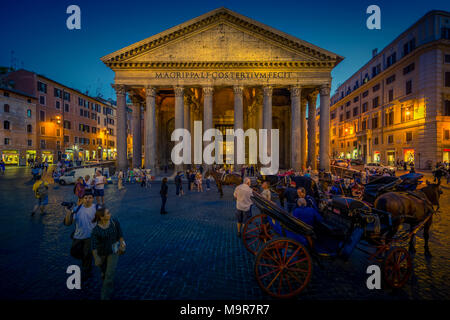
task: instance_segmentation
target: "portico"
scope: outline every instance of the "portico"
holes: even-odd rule
[[[316,99],[319,92],[321,113],[319,130],[320,134],[320,169],[329,170],[329,118],[331,69],[343,59],[337,55],[224,8],[220,8],[104,57],[102,61],[115,72],[115,82],[113,86],[117,94],[117,140],[118,166],[125,169],[128,165],[126,137],[127,133],[126,110],[126,93],[132,96],[133,110],[133,125],[133,166],[138,166],[141,161],[141,153],[143,149],[145,167],[155,169],[170,162],[170,152],[174,144],[170,139],[172,131],[177,128],[185,128],[193,132],[193,123],[197,120],[203,120],[203,131],[210,128],[218,128],[225,135],[227,129],[279,129],[280,167],[299,169],[308,166],[315,168],[316,151],[315,144],[316,137],[315,114]],[[144,119],[144,133],[140,132],[141,112]],[[306,115],[309,107],[309,121],[307,130]]]

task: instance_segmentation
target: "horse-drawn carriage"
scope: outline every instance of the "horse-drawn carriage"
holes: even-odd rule
[[[369,206],[363,202],[352,198],[336,197],[322,204],[322,213],[323,221],[312,227],[293,216],[275,203],[264,198],[258,192],[253,192],[252,200],[262,213],[251,218],[244,227],[242,235],[245,247],[256,256],[255,263],[255,273],[256,279],[261,289],[273,297],[282,298],[292,297],[300,293],[307,285],[311,278],[313,267],[313,261],[326,257],[348,259],[355,248],[369,254],[369,260],[374,260],[382,263],[383,275],[386,284],[393,288],[402,288],[408,280],[412,271],[412,260],[410,254],[403,246],[427,221],[422,222],[409,232],[397,232],[392,236],[394,223],[392,215],[388,212],[382,211]]]

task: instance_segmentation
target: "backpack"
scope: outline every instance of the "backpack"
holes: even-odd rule
[[[44,185],[46,184],[43,182],[41,182],[41,183],[38,187],[36,191],[36,194],[37,198],[44,198],[48,193],[48,187]]]

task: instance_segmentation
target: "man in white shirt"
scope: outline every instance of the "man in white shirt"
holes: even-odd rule
[[[236,206],[237,212],[236,210],[237,226],[237,234],[240,238],[241,234],[241,226],[247,222],[251,217],[251,206],[253,203],[250,197],[252,196],[252,189],[250,188],[251,182],[250,178],[244,178],[244,183],[236,187],[234,192],[234,196],[236,199]]]
[[[86,280],[91,274],[93,257],[91,247],[91,233],[96,224],[93,220],[96,212],[96,206],[93,205],[93,195],[91,190],[86,190],[84,195],[82,205],[75,207],[73,211],[65,208],[66,214],[64,221],[65,226],[71,226],[75,221],[75,230],[73,236],[73,240],[71,254],[76,258],[81,258],[82,281]]]
[[[104,205],[104,185],[107,184],[106,178],[103,176],[100,170],[96,170],[96,175],[94,179],[94,194],[96,198],[97,204],[100,204],[100,199],[101,201],[101,205]]]

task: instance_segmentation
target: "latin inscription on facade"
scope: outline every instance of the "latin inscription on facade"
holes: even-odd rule
[[[263,79],[287,79],[291,78],[291,72],[253,72],[255,71],[247,72],[233,72],[227,71],[223,72],[219,71],[215,71],[211,72],[206,71],[204,72],[155,72],[155,79],[223,79],[240,80]]]

